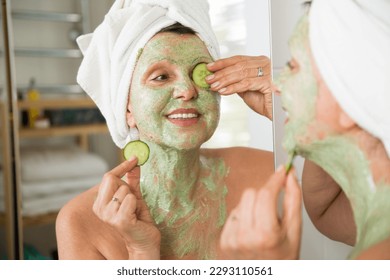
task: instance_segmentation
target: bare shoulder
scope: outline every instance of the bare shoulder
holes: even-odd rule
[[[268,151],[253,148],[245,147],[231,147],[233,148],[211,149],[202,149],[202,154],[212,157],[218,157],[223,159],[228,167],[230,176],[243,178],[250,179],[254,182],[261,183],[265,182],[268,178],[274,171],[274,162],[273,153]]]
[[[226,199],[228,213],[238,204],[244,191],[249,188],[261,188],[267,181],[274,171],[274,164],[273,153],[266,151],[251,148],[241,147],[232,147],[234,148],[212,149],[206,149],[202,150],[202,154],[207,157],[214,157],[223,159],[229,171],[226,179],[226,183],[228,191]]]
[[[99,221],[92,211],[92,207],[97,191],[97,186],[96,186],[82,193],[67,203],[60,211],[56,220],[56,231],[59,255],[60,259],[95,259],[99,256],[98,251],[94,249],[93,240],[91,232],[91,229],[96,228]],[[84,248],[81,253],[80,248]]]

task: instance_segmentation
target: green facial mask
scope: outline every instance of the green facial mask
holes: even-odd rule
[[[307,38],[308,30],[308,20],[306,16],[299,21],[292,36],[289,41],[289,44],[292,54],[299,64],[299,71],[286,67],[278,77],[274,83],[282,93],[282,104],[289,116],[289,120],[285,127],[285,137],[283,143],[284,148],[290,153],[297,148],[307,135],[308,128],[315,118],[315,106],[318,92],[318,88],[316,80],[313,74],[313,70],[308,52],[308,42]]]
[[[220,97],[217,93],[196,86],[192,78],[192,72],[196,65],[202,62],[211,63],[212,59],[203,43],[196,35],[179,35],[171,33],[161,33],[152,38],[145,47],[141,54],[134,72],[131,88],[130,101],[132,105],[132,112],[142,139],[152,141],[161,145],[172,146],[178,149],[189,149],[200,146],[212,136],[218,124],[220,108]],[[194,109],[201,115],[197,124],[189,127],[181,127],[173,124],[168,120],[167,115],[176,109]],[[183,96],[189,94],[194,98],[185,101]]]
[[[192,71],[198,63],[207,63],[213,61],[203,43],[196,35],[180,35],[169,33],[161,33],[152,38],[142,51],[133,76],[130,98],[131,110],[140,133],[141,140],[145,141],[150,147],[150,158],[141,168],[141,189],[145,200],[162,235],[161,258],[175,257],[180,258],[191,255],[198,259],[211,259],[216,257],[218,238],[226,217],[225,197],[227,192],[225,181],[228,170],[222,159],[211,159],[200,156],[199,147],[211,137],[217,126],[219,118],[219,103],[220,99],[218,94],[196,86],[191,78]],[[188,108],[196,110],[200,116],[197,122],[189,126],[181,126],[171,122],[166,116],[174,110]],[[192,98],[184,98],[187,93],[192,93]]]

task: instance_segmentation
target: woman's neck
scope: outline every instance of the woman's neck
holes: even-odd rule
[[[170,211],[172,207],[181,208],[180,211],[184,214],[188,211],[188,207],[193,197],[200,174],[200,166],[201,168],[199,149],[186,151],[163,147],[152,143],[148,143],[151,152],[148,162],[142,167],[141,176],[141,187],[145,196],[145,199],[149,207],[158,206],[161,216]]]
[[[370,148],[363,144],[361,136],[350,135],[348,136],[331,136],[298,149],[298,153],[322,167],[341,187],[348,198],[351,204],[357,229],[357,241],[354,254],[378,241],[383,238],[390,235],[390,223],[386,217],[390,207],[388,201],[390,198],[390,184],[387,180],[388,172],[378,171],[377,164],[371,164],[376,161],[381,164],[385,163],[387,157],[379,156]],[[377,226],[382,229],[378,230]]]
[[[174,255],[177,259],[189,254],[196,254],[197,259],[214,258],[216,253],[215,245],[220,230],[226,218],[226,209],[225,198],[227,191],[225,181],[228,171],[223,160],[216,158],[208,158],[201,156],[199,149],[185,151],[164,147],[148,142],[151,152],[149,160],[141,168],[141,190],[152,215],[162,234],[162,255]]]

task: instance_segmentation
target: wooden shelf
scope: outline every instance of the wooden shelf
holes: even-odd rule
[[[20,137],[25,138],[51,137],[64,136],[76,136],[80,135],[99,134],[107,133],[108,131],[106,124],[87,124],[85,125],[77,125],[58,127],[54,127],[38,129],[34,128],[22,128],[18,131],[20,132]]]
[[[58,85],[60,84],[52,85],[37,84],[35,87],[39,92],[44,93],[52,93],[73,94],[80,94],[80,97],[77,98],[82,98],[84,99],[86,97],[82,97],[84,93],[83,89],[78,85],[76,84],[66,84]],[[18,85],[17,88],[18,92],[26,92],[30,89],[30,85]]]
[[[96,108],[96,106],[94,102],[89,98],[81,98],[67,99],[64,98],[60,99],[41,99],[37,101],[19,101],[18,104],[18,108],[21,110],[30,109],[28,108],[45,109],[61,109],[68,108],[66,109],[85,108]]]
[[[25,216],[21,219],[23,219],[23,227],[27,227],[32,226],[47,224],[54,224],[56,220],[58,213],[59,212],[53,212],[55,213],[51,213],[34,216]],[[0,213],[0,225],[5,225],[5,217],[4,213]]]

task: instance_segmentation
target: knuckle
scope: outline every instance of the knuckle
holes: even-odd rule
[[[239,82],[240,87],[242,90],[243,91],[247,90],[249,86],[249,81],[246,79],[243,80]]]
[[[242,77],[249,77],[250,75],[250,69],[244,67],[244,68],[241,69],[240,73]]]
[[[112,225],[112,222],[110,214],[109,216],[107,212],[102,212],[104,213],[100,213],[100,215],[98,217],[105,223]]]
[[[130,191],[127,185],[122,185],[118,188],[117,192],[118,192],[122,194],[126,194],[130,192]]]
[[[113,181],[115,176],[111,173],[109,172],[105,173],[103,176],[103,180],[104,182],[108,182],[108,183]]]
[[[263,197],[264,198],[269,199],[273,197],[273,193],[271,189],[266,187],[263,188],[259,190],[259,195]]]
[[[237,63],[236,66],[238,70],[239,71],[241,72],[239,73],[243,73],[243,72],[247,67],[248,69],[247,65],[248,65],[246,61],[241,61]]]
[[[96,204],[98,203],[94,203],[92,209],[94,214],[98,216],[99,216],[99,211],[100,213],[99,209],[100,210],[98,205]]]
[[[133,195],[133,193],[129,191],[129,193],[125,196],[128,197],[129,201],[132,202],[137,200],[137,199],[135,195],[134,193]]]

